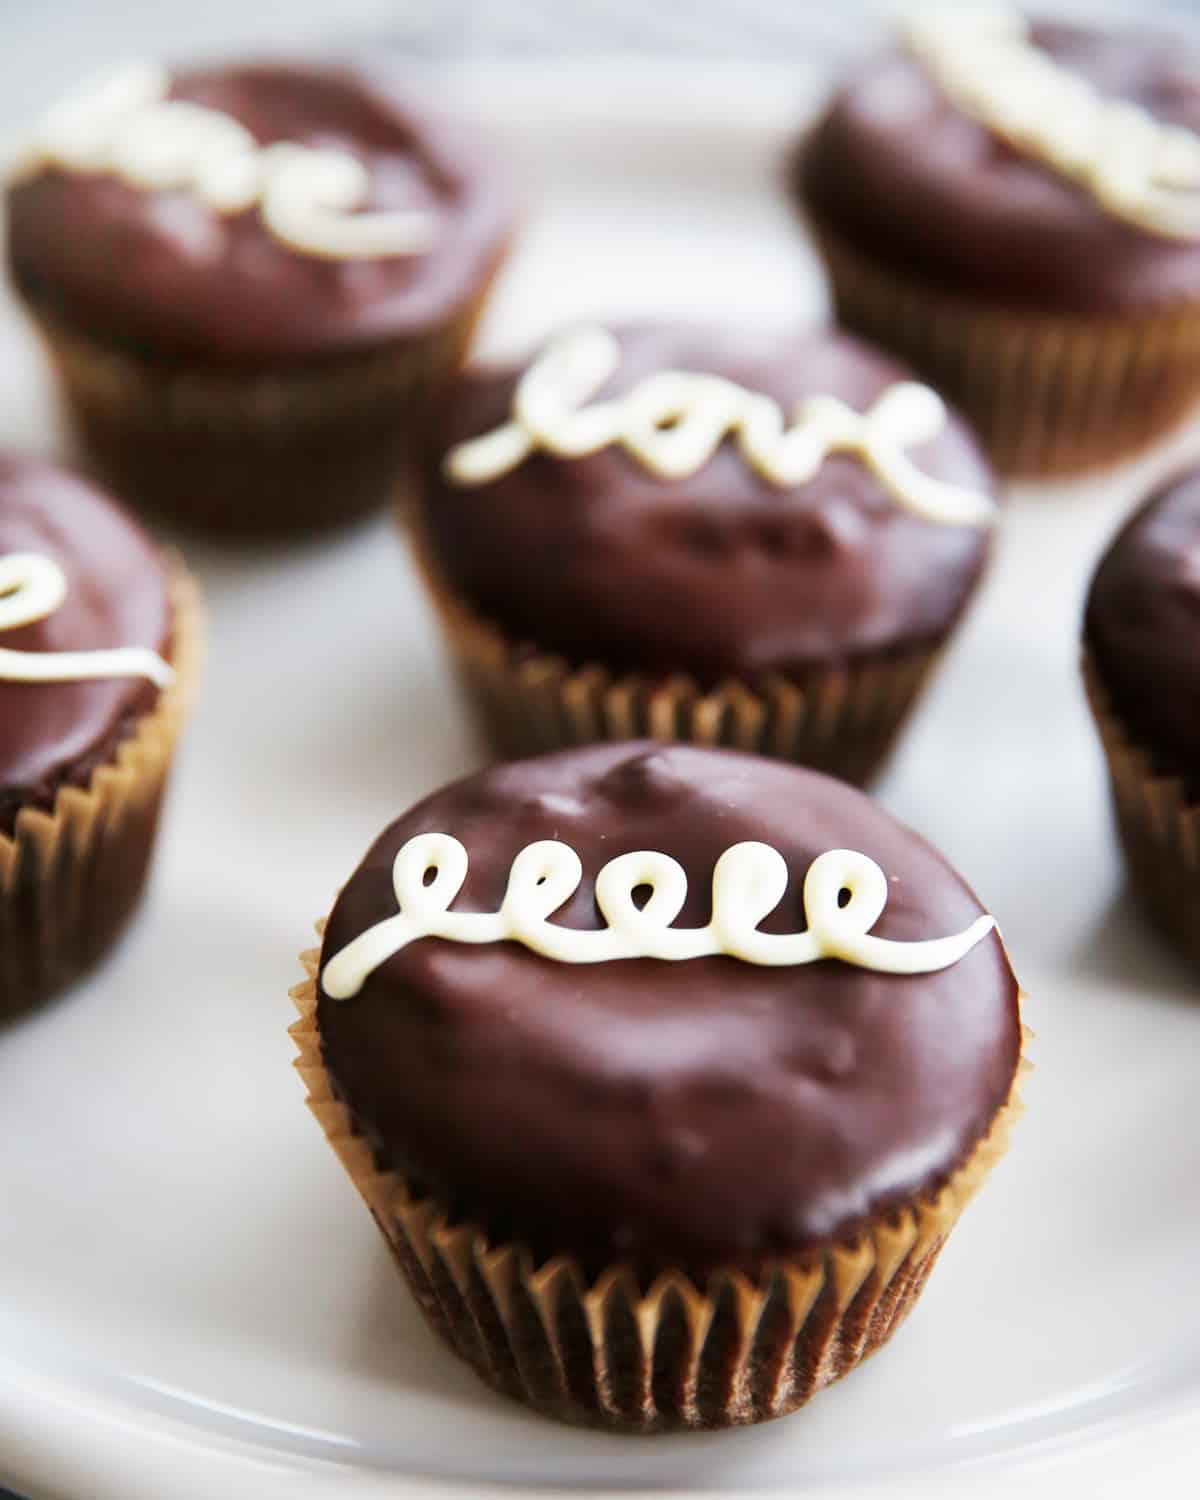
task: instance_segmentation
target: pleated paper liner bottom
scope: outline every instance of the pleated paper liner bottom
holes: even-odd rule
[[[1184,778],[1157,773],[1151,751],[1136,743],[1114,709],[1094,661],[1085,652],[1083,668],[1087,694],[1106,757],[1116,823],[1125,858],[1131,888],[1151,923],[1194,963],[1200,965],[1200,805],[1188,797]]]
[[[811,227],[831,280],[838,320],[848,329],[904,358],[965,413],[1000,471],[1012,477],[1066,477],[1113,464],[1137,453],[1178,425],[1200,402],[1200,302],[1137,315],[1086,318],[982,310],[874,263],[817,223]]]
[[[64,406],[82,451],[112,490],[141,509],[205,531],[264,536],[296,533],[346,524],[393,501],[428,404],[463,361],[490,286],[491,278],[445,327],[366,353],[296,362],[294,368],[223,370],[159,359],[95,340],[35,305],[29,307],[54,366]]]
[[[565,1253],[538,1264],[520,1243],[493,1243],[474,1223],[450,1221],[434,1202],[420,1197],[402,1175],[377,1160],[345,1104],[338,1099],[323,1061],[316,1014],[318,950],[301,956],[310,978],[291,992],[301,1019],[291,1028],[311,1110],[360,1193],[433,1330],[491,1386],[548,1416],[572,1423],[633,1433],[722,1428],[761,1422],[793,1411],[886,1343],[916,1302],[952,1227],[1003,1151],[1020,1106],[1016,1089],[1027,1065],[1022,1059],[1012,1091],[987,1135],[941,1191],[881,1220],[857,1237],[796,1260],[782,1259],[756,1280],[733,1270],[715,1272],[702,1288],[680,1271],[668,1270],[644,1290],[628,1267],[617,1263],[592,1279]]]
[[[643,738],[745,750],[819,769],[861,786],[877,775],[940,656],[940,647],[925,647],[858,664],[811,673],[802,680],[773,674],[754,684],[731,681],[705,692],[688,677],[655,678],[615,672],[601,665],[574,666],[559,656],[528,649],[508,639],[500,628],[479,615],[448,586],[431,555],[420,524],[407,506],[402,512],[417,564],[436,610],[463,686],[493,746],[511,758],[599,742]]]
[[[58,792],[51,812],[28,806],[19,811],[12,836],[0,834],[0,1022],[54,995],[92,967],[112,946],[139,903],[150,863],[163,798],[175,749],[196,685],[203,652],[203,621],[198,588],[180,561],[172,559],[172,660],[176,676],[109,762],[98,767],[85,787],[63,786]]]

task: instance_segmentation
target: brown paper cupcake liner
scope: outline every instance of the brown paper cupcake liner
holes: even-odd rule
[[[876,264],[818,224],[812,230],[829,274],[838,319],[845,327],[905,357],[963,411],[980,436],[997,468],[1009,476],[1048,477],[1078,474],[1128,458],[1173,428],[1200,402],[1200,304],[1184,304],[1136,316],[1102,318],[1037,316],[982,309]]]
[[[752,685],[730,680],[706,692],[685,674],[664,679],[618,673],[598,664],[574,666],[559,656],[536,652],[509,639],[499,627],[475,613],[444,581],[414,521],[410,531],[414,555],[436,609],[465,690],[495,747],[506,756],[516,757],[603,741],[647,738],[745,750],[819,769],[862,785],[878,772],[941,653],[927,647],[796,679],[775,674]]]
[[[203,628],[199,590],[180,560],[172,561],[172,660],[177,676],[108,762],[97,768],[86,787],[64,786],[58,792],[51,812],[28,805],[18,812],[12,836],[0,834],[0,1022],[52,996],[91,967],[113,944],[138,903],[148,870],[162,801],[176,744],[196,685],[202,654]]]
[[[462,363],[490,286],[490,278],[474,298],[437,331],[364,354],[297,363],[294,368],[239,372],[166,361],[96,341],[34,304],[30,308],[55,368],[64,405],[83,455],[112,490],[144,509],[202,530],[253,535],[285,534],[347,523],[391,501],[407,460],[414,432],[420,432],[425,404]]]
[[[1133,891],[1152,924],[1192,961],[1200,965],[1200,804],[1188,797],[1185,778],[1156,771],[1152,751],[1136,743],[1116,713],[1093,660],[1085,652],[1083,666],[1086,691],[1107,761],[1115,819]]]
[[[316,1021],[318,949],[301,955],[309,979],[290,991],[301,1018],[291,1028],[309,1106],[368,1207],[433,1330],[491,1386],[547,1415],[569,1422],[639,1433],[745,1425],[788,1414],[882,1346],[912,1309],[954,1224],[1007,1146],[1010,1128],[1020,1112],[1017,1084],[1029,1065],[1022,1059],[1010,1096],[984,1139],[941,1190],[874,1224],[862,1234],[805,1257],[780,1260],[756,1279],[735,1270],[716,1271],[702,1288],[681,1271],[667,1271],[644,1291],[630,1267],[618,1262],[590,1280],[575,1259],[564,1253],[538,1264],[520,1242],[493,1243],[476,1223],[454,1221],[375,1155],[335,1091],[324,1064]]]

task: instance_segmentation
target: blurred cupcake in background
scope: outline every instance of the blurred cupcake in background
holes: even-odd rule
[[[1009,5],[910,6],[897,47],[867,64],[845,84],[793,160],[792,183],[827,265],[840,321],[910,360],[965,410],[1004,473],[1066,476],[1131,455],[1178,422],[1200,395],[1200,48],[1146,27],[1032,23]]]
[[[298,532],[351,520],[390,499],[429,398],[460,363],[510,233],[511,209],[495,165],[472,140],[350,67],[248,65],[177,70],[146,64],[129,67],[61,102],[36,128],[8,189],[9,263],[14,287],[44,336],[83,455],[114,489],[139,506],[213,532]]]
[[[86,971],[110,949],[138,903],[147,874],[168,774],[197,676],[202,636],[197,590],[179,559],[167,555],[104,494],[64,470],[0,455],[0,1020],[45,1000]]]
[[[1090,587],[1084,627],[1085,680],[1110,770],[1114,810],[1132,887],[1151,921],[1191,959],[1200,963],[1200,470],[1193,470],[1164,485],[1126,524],[1103,557]]]
[[[440,405],[415,511],[417,547],[453,653],[500,749],[513,754],[640,735],[753,750],[863,781],[877,769],[979,580],[990,546],[995,510],[989,471],[965,425],[900,367],[846,336],[824,332],[780,336],[668,325],[610,331],[596,326],[568,331],[521,369],[468,371]]]

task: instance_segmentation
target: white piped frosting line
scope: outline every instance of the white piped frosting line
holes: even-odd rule
[[[223,216],[244,212],[258,203],[264,225],[277,240],[300,253],[334,260],[416,255],[429,250],[436,238],[434,217],[424,210],[360,212],[369,196],[370,176],[361,161],[343,150],[313,148],[285,141],[261,148],[251,133],[229,115],[187,101],[169,99],[170,74],[158,65],[138,62],[58,103],[48,112],[23,155],[16,174],[23,177],[49,166],[84,174],[111,175],[145,191],[187,190]]]
[[[1010,5],[940,4],[919,6],[904,18],[903,31],[908,47],[955,106],[1020,151],[1080,184],[1110,214],[1159,236],[1188,240],[1200,237],[1200,136],[1185,127],[1166,125],[1132,102],[1105,96],[1031,43],[1028,20]]]
[[[163,690],[174,681],[174,671],[162,657],[147,648],[128,647],[107,650],[35,653],[0,648],[0,680],[39,683],[131,677],[146,678]],[[15,553],[0,557],[0,632],[32,624],[55,613],[67,597],[67,581],[62,569],[52,559],[36,553]]]
[[[790,934],[763,933],[757,928],[783,898],[789,877],[785,859],[772,845],[742,842],[723,852],[713,872],[712,920],[705,928],[673,928],[687,896],[687,876],[677,860],[657,851],[640,851],[619,856],[603,866],[595,882],[596,903],[608,926],[593,931],[558,927],[548,920],[577,890],[584,872],[577,852],[565,843],[550,840],[531,843],[516,856],[498,913],[450,912],[467,876],[468,854],[461,841],[438,832],[414,836],[399,850],[392,868],[398,912],[357,936],[325,965],[320,983],[335,1001],[354,997],[375,970],[410,943],[429,936],[469,945],[515,941],[551,960],[575,965],[644,957],[675,961],[722,954],[761,966],[797,966],[829,958],[886,974],[909,975],[940,971],[958,962],[996,926],[993,917],[981,916],[960,934],[909,943],[869,935],[888,901],[887,878],[878,864],[860,852],[838,849],[821,854],[809,867],[803,889],[806,931]],[[649,885],[650,898],[639,908],[633,892]]]
[[[647,376],[622,397],[603,401],[593,399],[620,365],[620,344],[608,330],[590,325],[559,337],[520,377],[514,395],[511,420],[493,431],[453,447],[446,456],[443,469],[451,484],[479,487],[502,477],[538,450],[571,460],[618,444],[655,476],[676,481],[699,473],[729,434],[734,436],[744,461],[770,484],[789,489],[812,479],[830,455],[848,452],[864,462],[896,502],[927,521],[950,525],[985,525],[994,519],[995,505],[989,496],[932,478],[917,467],[906,450],[936,438],[948,423],[945,406],[934,390],[915,382],[901,382],[886,390],[868,412],[860,414],[834,396],[821,395],[798,402],[790,429],[778,402],[714,374],[663,371]]]

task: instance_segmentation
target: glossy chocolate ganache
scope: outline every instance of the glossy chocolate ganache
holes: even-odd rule
[[[46,148],[44,126],[9,193],[9,261],[18,288],[38,309],[95,338],[148,355],[234,365],[269,365],[302,357],[338,356],[428,333],[450,319],[477,294],[499,261],[512,221],[509,195],[492,159],[469,138],[360,69],[259,64],[177,70],[165,75],[165,99],[200,107],[244,128],[259,146],[307,147],[345,155],[366,172],[366,197],[355,214],[411,213],[425,224],[406,253],[341,253],[322,214],[324,252],[309,252],[273,232],[259,202],[230,212],[199,190],[208,177],[155,190],[115,170],[73,170]],[[200,157],[212,149],[212,114],[201,123]],[[213,175],[212,194],[230,190],[224,167]],[[103,131],[98,120],[83,129],[84,145]],[[181,122],[156,127],[155,148]],[[280,158],[263,155],[256,164],[274,169]],[[193,139],[181,155],[194,162],[198,152]]]
[[[847,336],[824,331],[779,335],[668,325],[571,332],[519,368],[468,372],[443,401],[431,436],[421,515],[437,567],[455,593],[518,644],[563,655],[570,663],[659,675],[688,674],[704,686],[825,670],[940,643],[960,615],[983,569],[991,537],[991,476],[967,428],[929,392],[917,397],[915,426],[909,372]],[[531,380],[538,395],[528,419],[535,430],[557,401],[558,432],[591,422],[615,400],[621,403],[623,437],[580,438],[576,452],[500,443],[484,462],[478,441],[510,425]],[[852,442],[818,443],[886,403],[892,456],[916,471],[892,486]],[[797,481],[778,426],[813,428],[815,460]],[[953,489],[958,502],[937,517],[910,502],[931,483]],[[610,352],[590,382],[577,371],[607,340]],[[764,399],[777,425],[758,426]],[[697,376],[718,378],[716,393],[694,383]],[[801,410],[809,397],[820,405],[811,419]],[[671,440],[688,445],[681,459]]]
[[[560,840],[580,856],[582,880],[552,921],[591,932],[606,926],[595,901],[596,874],[616,856],[649,849],[674,857],[686,872],[687,897],[674,926],[701,927],[713,917],[712,872],[723,852],[746,839],[771,844],[787,861],[788,889],[761,931],[792,934],[805,929],[804,875],[829,850],[856,850],[887,875],[886,904],[871,934],[905,945],[972,930],[969,950],[937,972],[896,975],[834,959],[773,967],[725,955],[563,963],[512,940],[477,945],[421,936],[380,957],[356,993],[340,1000],[319,992],[318,1023],[326,1065],[337,1090],[381,1155],[452,1211],[530,1245],[538,1257],[569,1250],[592,1274],[621,1257],[649,1272],[672,1263],[700,1276],[719,1265],[758,1270],[774,1256],[817,1248],[942,1183],[981,1140],[1008,1096],[1019,1058],[1018,988],[999,939],[971,891],[932,848],[850,787],[817,774],[732,752],[634,742],[572,751],[485,770],[426,799],[378,838],[338,898],[324,936],[321,972],[365,931],[397,914],[392,861],[414,835],[449,833],[465,847],[469,867],[453,912],[497,912],[517,854],[536,840]]]
[[[1158,773],[1184,777],[1191,798],[1200,797],[1200,471],[1191,470],[1163,485],[1129,520],[1107,550],[1091,583],[1086,612],[1085,643],[1116,713],[1137,743],[1152,752]]]
[[[167,664],[155,656],[169,657],[171,622],[169,573],[164,555],[137,523],[97,489],[76,476],[41,463],[0,454],[0,626],[9,611],[21,615],[20,594],[44,571],[62,581],[64,597],[42,616],[0,631],[0,833],[11,834],[18,811],[28,805],[50,809],[60,785],[85,785],[94,768],[108,760],[156,702]],[[83,669],[95,668],[97,652],[117,653],[113,675],[72,680],[60,653],[89,653]],[[39,672],[55,671],[55,661],[66,675],[62,680],[27,680]],[[31,573],[21,559],[35,558]]]
[[[1038,150],[1015,142],[960,107],[918,50],[904,43],[864,64],[842,89],[792,162],[791,183],[818,228],[870,260],[930,283],[940,294],[979,298],[1009,311],[1116,316],[1200,297],[1200,219],[1194,208],[1200,180],[1193,169],[1189,196],[1198,231],[1189,237],[1157,233],[1106,206],[1079,177],[1057,169]],[[1195,43],[1142,25],[1108,27],[1035,21],[1026,38],[1041,58],[1092,90],[1092,103],[1137,105],[1156,125],[1200,132],[1200,50]],[[1023,111],[1057,127],[1081,121],[1079,100],[1060,89]],[[963,31],[972,11],[966,5],[942,7],[950,25]],[[1101,169],[1125,149],[1116,135],[1099,145]],[[992,5],[983,10],[1015,25],[1024,25],[1019,11]],[[1126,164],[1145,152],[1145,146],[1125,133]],[[1083,125],[1087,145],[1095,145],[1100,131]]]

